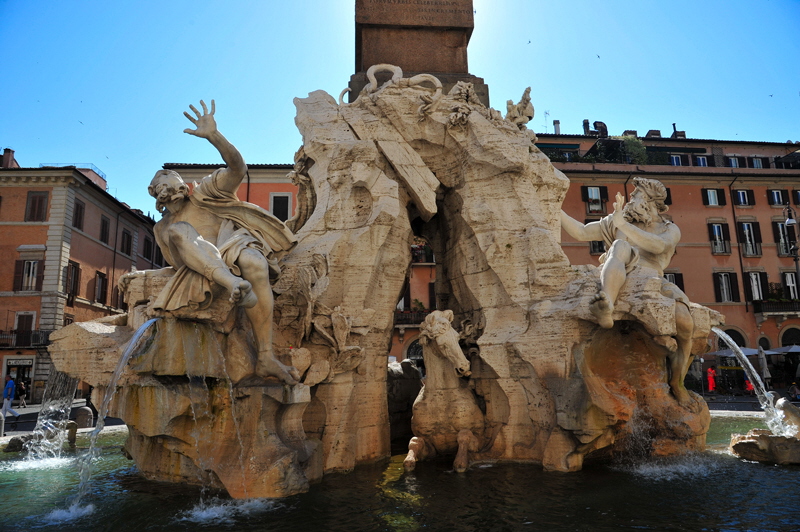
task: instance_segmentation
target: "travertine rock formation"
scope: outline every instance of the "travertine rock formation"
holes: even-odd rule
[[[542,463],[546,469],[579,470],[586,459],[636,445],[650,453],[667,454],[702,448],[709,420],[707,406],[691,392],[681,406],[670,391],[667,361],[676,348],[675,298],[663,293],[661,277],[631,271],[615,301],[611,328],[601,328],[590,308],[599,289],[600,271],[592,266],[570,265],[560,247],[561,205],[570,182],[533,144],[535,136],[525,125],[529,101],[508,117],[481,104],[470,85],[461,82],[446,96],[434,75],[419,75],[406,80],[397,67],[378,65],[392,73],[392,80],[380,88],[371,69],[370,83],[351,105],[318,91],[295,101],[298,127],[304,139],[291,177],[300,186],[298,213],[289,223],[298,244],[281,261],[282,275],[274,285],[273,349],[277,358],[299,376],[300,385],[280,384],[257,372],[257,338],[242,309],[219,298],[200,314],[181,316],[160,311],[153,303],[172,271],[136,273],[124,288],[131,309],[125,322],[76,324],[54,335],[53,357],[58,367],[101,387],[116,364],[110,361],[145,318],[160,317],[153,334],[133,356],[112,410],[132,428],[128,450],[148,475],[169,480],[217,480],[235,496],[283,495],[300,491],[325,472],[342,471],[389,456],[386,355],[395,309],[410,265],[410,245],[415,234],[426,237],[437,255],[437,302],[455,318],[462,350],[470,358],[470,375],[459,377],[478,425],[444,438],[453,450],[463,442],[467,461],[512,460]],[[704,352],[710,327],[722,321],[719,313],[691,304],[693,352]],[[414,426],[432,426],[422,413]]]

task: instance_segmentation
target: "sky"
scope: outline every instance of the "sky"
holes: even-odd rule
[[[355,0],[61,0],[0,0],[0,54],[3,74],[0,83],[0,148],[13,148],[20,165],[92,163],[107,175],[109,193],[137,209],[155,214],[154,203],[145,190],[151,177],[166,162],[221,164],[220,155],[205,140],[182,133],[190,124],[183,115],[190,104],[215,99],[217,126],[250,163],[290,164],[302,141],[294,123],[294,100],[320,88],[337,98],[354,72]],[[605,121],[612,136],[632,128],[642,135],[652,128],[671,135],[673,122],[691,138],[780,142],[800,141],[800,0],[560,0],[473,0],[475,28],[468,48],[469,70],[489,85],[491,106],[504,111],[506,99],[518,100],[528,85],[537,114],[529,126],[537,132],[553,132],[552,120],[561,120],[561,133],[582,134],[582,119]]]

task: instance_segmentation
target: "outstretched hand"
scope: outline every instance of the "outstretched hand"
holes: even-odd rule
[[[623,211],[625,204],[625,200],[623,195],[619,191],[616,195],[614,205],[613,203],[614,210],[612,214],[612,220],[615,227],[618,227],[625,222]]]
[[[217,131],[217,126],[214,118],[215,108],[215,102],[212,98],[211,103],[211,111],[209,112],[207,107],[203,100],[200,101],[203,111],[202,115],[193,105],[188,106],[196,114],[196,119],[187,112],[182,113],[196,126],[196,129],[185,128],[183,132],[199,137],[208,139],[210,135]]]

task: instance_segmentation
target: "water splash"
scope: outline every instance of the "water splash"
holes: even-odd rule
[[[692,453],[673,457],[654,458],[638,462],[615,466],[614,469],[627,472],[636,476],[657,481],[670,481],[705,478],[720,471],[723,466],[719,460],[709,459],[708,455],[696,453]]]
[[[36,425],[33,431],[31,439],[25,442],[24,447],[26,454],[25,460],[42,460],[60,457],[66,437],[66,425],[69,419],[73,400],[77,387],[78,379],[71,377],[65,373],[59,371],[53,366],[49,375]]]
[[[283,505],[277,501],[269,499],[254,499],[224,500],[215,498],[207,502],[200,502],[192,508],[180,514],[175,520],[182,522],[195,523],[204,527],[215,525],[225,525],[230,526],[234,525],[237,519],[263,513],[283,507]]]
[[[756,394],[762,409],[765,413],[765,421],[770,431],[777,435],[794,436],[796,430],[784,422],[783,417],[779,410],[775,406],[776,398],[774,394],[767,392],[765,387],[761,378],[735,341],[723,331],[716,327],[712,327],[712,331],[730,347],[753,385]]]
[[[144,334],[159,318],[153,318],[141,325],[134,334],[116,367],[109,383],[98,411],[98,418],[95,428],[90,434],[90,442],[88,451],[76,460],[78,468],[80,480],[77,493],[69,508],[61,517],[65,519],[69,517],[78,518],[84,516],[88,508],[94,508],[91,504],[81,508],[80,503],[88,492],[91,475],[92,463],[99,455],[97,444],[98,436],[105,426],[105,419],[110,403],[116,392],[118,381],[133,353],[137,351],[139,347]]]

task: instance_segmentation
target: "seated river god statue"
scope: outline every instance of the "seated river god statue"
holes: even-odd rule
[[[614,324],[613,313],[617,297],[628,275],[645,275],[662,277],[674,254],[681,235],[677,226],[661,215],[669,209],[666,204],[667,192],[663,184],[657,180],[635,177],[633,181],[635,188],[627,205],[621,194],[617,194],[613,213],[598,221],[584,224],[572,218],[562,211],[562,226],[569,235],[580,241],[603,241],[608,249],[601,258],[600,287],[591,304],[590,310],[602,328],[611,328]],[[669,385],[674,396],[683,406],[691,402],[684,385],[684,379],[692,361],[691,352],[694,327],[687,296],[673,283],[663,280],[661,292],[675,300],[676,339],[677,347],[667,355],[670,370]]]
[[[166,261],[177,271],[156,299],[154,309],[172,311],[183,307],[196,308],[208,306],[212,297],[211,282],[224,287],[230,295],[231,301],[243,307],[252,327],[258,350],[256,374],[261,377],[276,377],[287,384],[296,384],[300,376],[294,368],[283,364],[276,358],[272,347],[273,301],[270,274],[280,272],[273,252],[289,251],[297,240],[279,219],[258,206],[239,200],[235,193],[246,175],[247,167],[239,151],[219,132],[214,117],[216,103],[212,99],[210,113],[205,103],[201,101],[202,113],[190,106],[195,115],[183,114],[197,127],[183,132],[208,140],[219,152],[228,167],[217,170],[194,185],[192,193],[178,173],[170,170],[158,170],[147,190],[156,200],[156,207],[163,216],[154,228],[156,239]]]

